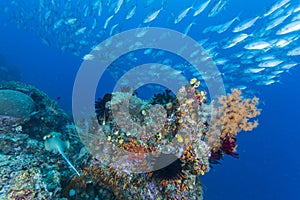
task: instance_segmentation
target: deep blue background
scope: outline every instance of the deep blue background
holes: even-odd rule
[[[262,113],[259,117],[260,126],[251,132],[241,133],[238,137],[238,152],[241,154],[239,159],[229,157],[225,157],[221,165],[215,165],[211,171],[203,177],[203,181],[205,193],[205,199],[210,200],[228,199],[233,200],[276,200],[286,199],[295,200],[299,199],[300,175],[300,149],[300,104],[300,68],[295,68],[282,76],[282,80],[283,84],[276,84],[252,89],[261,91],[256,93],[261,101],[260,108],[262,109]],[[19,68],[22,76],[22,81],[33,85],[45,92],[54,99],[60,96],[59,105],[68,112],[71,112],[71,98],[74,79],[82,61],[80,57],[75,56],[68,52],[62,53],[57,47],[43,45],[41,41],[34,33],[25,31],[16,27],[16,24],[13,23],[6,26],[0,26],[0,55],[10,64]],[[267,0],[263,6],[259,0],[253,1],[241,2],[235,1],[237,13],[241,5],[249,8],[242,12],[244,16],[251,15],[258,10],[263,11],[262,7],[268,7],[275,1]],[[104,83],[109,86],[110,80]],[[230,16],[230,11],[226,13]]]

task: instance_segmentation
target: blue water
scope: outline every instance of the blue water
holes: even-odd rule
[[[299,199],[298,191],[300,174],[299,167],[300,159],[298,154],[299,140],[299,128],[300,106],[298,102],[300,98],[299,79],[299,75],[300,69],[295,69],[293,74],[288,74],[283,77],[284,84],[271,86],[263,89],[259,97],[264,103],[262,113],[259,118],[260,126],[251,132],[240,134],[238,138],[238,152],[240,152],[240,158],[238,159],[227,157],[226,156],[221,166],[217,166],[204,177],[204,183],[207,187],[207,199],[262,199],[274,199],[278,200],[287,199]]]
[[[279,200],[286,199],[295,200],[299,199],[300,161],[299,150],[300,142],[300,83],[300,70],[299,65],[281,75],[281,84],[274,84],[266,86],[254,86],[250,88],[261,100],[260,107],[263,113],[258,117],[260,125],[251,132],[241,133],[238,137],[238,152],[241,157],[237,159],[226,156],[220,165],[215,165],[203,178],[205,199],[210,200],[228,199],[233,200]],[[21,75],[21,81],[35,86],[46,93],[53,99],[57,99],[59,104],[66,112],[71,113],[72,97],[72,90],[77,71],[82,63],[82,55],[78,56],[69,51],[63,52],[55,45],[48,46],[42,43],[41,39],[34,31],[27,31],[22,28],[17,28],[17,22],[11,22],[6,25],[0,25],[0,55],[9,64],[18,68]],[[224,22],[223,18],[230,19],[240,13],[245,19],[264,12],[276,1],[268,0],[263,3],[257,0],[244,2],[237,0],[230,0],[230,10],[225,10],[223,15],[213,19],[203,20],[199,26],[199,31],[214,21]],[[102,88],[111,88],[112,80],[106,79],[103,83]],[[189,35],[197,40],[197,27]],[[138,26],[139,20],[135,19],[137,23],[131,22],[131,27]],[[164,26],[160,21],[159,17],[156,26]],[[169,6],[176,8],[176,3]],[[232,34],[228,32],[224,36]],[[220,39],[217,35],[216,39]]]

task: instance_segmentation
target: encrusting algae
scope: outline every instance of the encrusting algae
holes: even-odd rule
[[[86,129],[78,129],[82,140],[94,157],[89,164],[83,170],[82,176],[73,178],[65,190],[65,196],[72,199],[81,199],[87,195],[91,198],[104,196],[109,199],[203,199],[203,194],[200,177],[209,171],[211,164],[217,163],[220,158],[226,154],[237,157],[236,148],[236,137],[238,132],[251,130],[258,126],[258,121],[249,121],[261,113],[257,108],[259,98],[242,99],[240,90],[234,89],[230,95],[219,97],[218,102],[207,103],[206,91],[198,89],[200,82],[196,79],[192,79],[189,84],[181,87],[175,97],[170,95],[170,91],[156,95],[151,100],[146,101],[139,98],[129,90],[113,93],[96,102],[97,118],[99,125],[85,124]],[[140,172],[136,174],[130,170],[132,166]],[[130,155],[121,154],[120,149]],[[166,161],[171,161],[166,165],[160,165]],[[153,123],[159,124],[162,126],[154,126]]]

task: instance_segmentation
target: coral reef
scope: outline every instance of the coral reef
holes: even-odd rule
[[[57,162],[53,158],[49,158],[45,153],[43,144],[37,140],[29,138],[30,137],[26,134],[12,132],[8,133],[4,133],[0,131],[0,175],[1,179],[0,184],[0,199],[51,199],[60,197],[61,183],[61,177],[60,168]]]
[[[146,100],[141,99],[129,88],[107,95],[95,103],[96,117],[89,121],[81,120],[74,125],[69,122],[68,117],[58,106],[43,93],[31,86],[16,82],[5,82],[0,84],[0,91],[11,90],[22,93],[33,100],[34,108],[25,109],[28,114],[16,117],[8,113],[0,117],[0,199],[6,199],[118,199],[153,199],[157,200],[168,199],[203,199],[202,183],[200,177],[210,170],[210,165],[216,163],[226,154],[237,157],[236,146],[237,133],[251,130],[259,124],[252,119],[261,113],[257,108],[258,98],[243,99],[239,90],[232,90],[232,93],[208,104],[206,91],[199,89],[200,82],[196,79],[192,79],[189,84],[182,86],[174,97],[168,89],[163,94],[156,94],[152,99]],[[54,154],[45,150],[57,151],[65,158]],[[73,172],[67,164],[71,166]]]
[[[72,128],[70,126],[67,115],[45,94],[32,86],[17,82],[2,82],[0,85],[0,93],[5,95],[5,99],[1,99],[2,103],[7,106],[0,106],[0,113],[6,114],[0,116],[0,199],[60,199],[62,190],[64,183],[70,181],[70,177],[74,175],[73,171],[69,169],[67,164],[59,155],[55,155],[45,150],[43,137],[53,131],[61,131],[64,138],[70,138],[71,148],[65,152],[74,163],[74,155],[81,164],[85,158],[83,157],[78,158],[76,151],[82,147],[78,136],[74,139]],[[24,105],[19,101],[24,100]],[[13,98],[25,97],[20,99]]]
[[[97,124],[81,122],[78,128],[81,139],[93,156],[93,160],[83,171],[83,177],[74,177],[64,191],[65,196],[72,199],[84,199],[88,194],[92,198],[109,195],[106,199],[203,199],[203,194],[199,175],[203,175],[209,171],[211,163],[216,163],[225,154],[237,157],[236,148],[236,134],[243,130],[251,130],[257,126],[257,121],[250,121],[261,112],[256,108],[258,103],[257,98],[243,100],[239,90],[232,90],[231,94],[219,98],[217,102],[207,103],[207,93],[198,89],[200,82],[196,79],[192,79],[189,84],[181,87],[174,98],[168,91],[162,94],[157,94],[148,101],[140,99],[131,90],[113,93],[102,100],[96,102]],[[140,172],[135,174],[132,169]],[[91,189],[93,193],[88,193]]]
[[[175,179],[169,180],[163,180],[151,173],[143,174],[128,173],[109,167],[100,166],[94,163],[92,166],[84,169],[84,175],[80,177],[74,177],[73,179],[64,192],[65,196],[72,199],[92,199],[96,197],[110,200],[115,199],[132,199],[136,200],[143,199],[202,199],[202,191],[200,179],[195,176],[188,176],[184,174]],[[94,192],[88,192],[88,190],[92,190]],[[70,191],[74,191],[71,196]],[[87,194],[89,198],[86,198]]]

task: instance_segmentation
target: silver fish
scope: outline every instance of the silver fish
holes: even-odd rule
[[[116,25],[113,25],[110,31],[110,34],[108,35],[113,36],[111,35],[116,34],[114,32],[116,28],[119,24],[114,24]]]
[[[151,54],[153,49],[151,48],[149,48],[145,50],[144,53],[146,55]]]
[[[118,0],[117,4],[114,10],[114,12],[116,15],[119,11],[123,3],[123,0]]]
[[[103,29],[106,29],[107,28],[109,23],[114,16],[115,15],[111,15],[111,16],[107,18],[104,24]]]
[[[243,90],[247,89],[247,86],[243,85],[238,85],[236,88],[240,89],[238,90]]]
[[[248,19],[238,24],[233,30],[233,32],[239,32],[247,29],[254,25],[254,24],[259,18],[259,16],[257,16],[252,19]]]
[[[254,73],[255,73],[255,74],[260,72],[266,69],[264,68],[249,68],[247,69],[243,72],[248,73],[252,73],[250,74]]]
[[[103,9],[102,4],[102,0],[98,0],[97,3],[98,1],[97,5],[98,9],[97,13],[98,17],[101,16],[102,12],[102,7]]]
[[[268,60],[258,64],[259,67],[264,67],[265,69],[265,67],[269,68],[271,67],[275,67],[282,63],[284,61],[276,59],[275,59],[273,60]]]
[[[59,20],[54,23],[54,29],[56,29],[60,27],[63,23],[65,21],[62,19]]]
[[[294,8],[293,12],[296,13],[300,11],[300,4],[299,4]]]
[[[260,40],[256,41],[254,41],[244,46],[245,49],[252,50],[260,50],[265,49],[271,46],[272,45],[268,42]]]
[[[275,80],[272,79],[268,80],[263,80],[258,82],[259,85],[269,85],[273,84],[277,82],[277,83],[281,83],[280,82],[279,80]]]
[[[260,62],[274,59],[277,58],[273,55],[270,55],[266,54],[265,56],[265,54],[261,56],[256,58],[255,60],[256,62]]]
[[[48,20],[48,18],[49,18],[51,14],[51,10],[50,10],[46,12],[45,15],[45,19]]]
[[[273,13],[275,11],[283,6],[289,2],[289,0],[280,0],[276,2],[263,16],[266,17]]]
[[[278,17],[283,15],[285,12],[286,8],[282,7],[281,8],[275,11],[269,16],[268,17],[269,20],[272,20],[278,18]],[[268,19],[266,18],[262,17],[265,19]]]
[[[83,56],[83,60],[94,60],[95,56],[91,54],[87,54]]]
[[[139,30],[141,31],[136,32],[136,37],[140,37],[139,38],[144,36],[149,30],[149,27],[143,27],[143,28]]]
[[[217,25],[210,26],[205,28],[202,32],[202,33],[213,32],[222,33],[226,31],[230,26],[238,17],[235,17],[235,18],[227,22]]]
[[[289,17],[289,15],[284,15],[284,16],[277,18],[268,23],[268,24],[265,29],[265,30],[269,30],[274,28],[278,26],[279,25],[284,22],[285,19]]]
[[[290,20],[293,22],[294,21],[300,20],[300,13],[296,14],[298,15],[292,16],[294,17]]]
[[[177,17],[174,22],[176,24],[180,22],[187,14],[192,8],[192,7],[193,6],[189,7],[183,10]]]
[[[65,24],[69,25],[73,25],[77,20],[77,18],[70,18],[66,20]]]
[[[239,33],[241,34],[236,35],[229,39],[226,39],[227,42],[223,46],[224,49],[230,48],[241,42],[247,38],[248,36],[249,38],[249,35],[244,33]]]
[[[111,0],[107,0],[106,2],[106,6],[110,6]]]
[[[195,11],[193,15],[195,17],[204,11],[208,5],[211,1],[212,0],[207,0],[207,1],[201,4]]]
[[[49,40],[47,38],[43,37],[41,37],[42,42],[46,45],[49,46],[51,45]]]
[[[231,20],[227,22],[226,22],[218,27],[216,31],[216,32],[220,34],[221,33],[226,32],[224,31],[228,30],[229,27],[237,20],[238,20],[239,17],[236,17]]]
[[[84,33],[87,27],[81,27],[83,28],[79,28],[75,33],[75,35],[79,35]]]
[[[286,63],[282,64],[284,65],[280,65],[280,68],[283,69],[288,70],[298,65],[298,63],[294,62],[290,62]]]
[[[151,12],[148,14],[147,15],[143,21],[143,23],[148,23],[156,19],[158,15],[163,8],[162,6],[160,9],[156,10],[153,12]]]
[[[284,72],[284,70],[274,70],[276,71],[272,71],[271,74],[274,75],[278,75]]]
[[[93,22],[91,29],[95,29],[97,25],[97,21],[94,17]]]
[[[300,47],[297,47],[287,52],[287,55],[290,56],[299,56],[300,54]]]
[[[281,35],[290,33],[300,30],[300,20],[298,20],[293,22],[292,22],[279,29],[276,33],[277,35]]]
[[[127,19],[125,20],[127,20],[133,17],[136,11],[136,5],[132,6],[132,7],[128,12],[125,18]]]
[[[229,60],[226,58],[217,58],[219,59],[215,59],[214,61],[216,65],[225,65]]]
[[[217,15],[222,11],[225,6],[227,2],[226,0],[219,0],[213,7],[212,9],[208,15],[208,17],[213,17]]]
[[[87,5],[86,6],[84,12],[84,17],[86,17],[90,16],[92,11],[90,7]]]
[[[191,28],[195,23],[193,22],[191,23],[185,28],[184,33],[184,38],[187,34],[188,35],[189,32]]]

